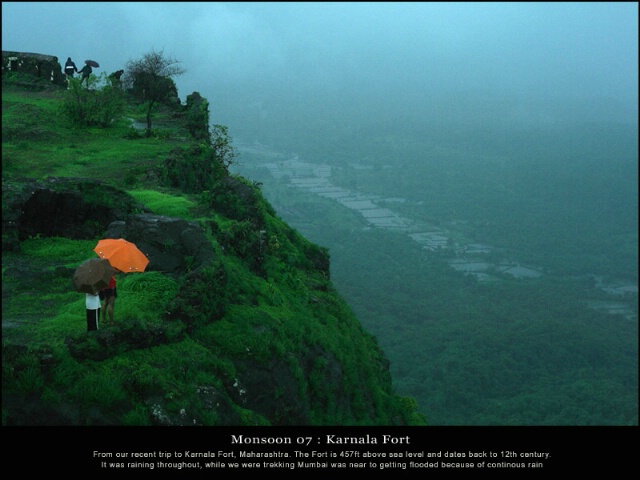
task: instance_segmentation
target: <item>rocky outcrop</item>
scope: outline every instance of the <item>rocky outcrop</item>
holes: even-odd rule
[[[124,238],[136,244],[150,259],[149,270],[156,270],[176,277],[208,265],[214,259],[214,251],[210,241],[206,238],[204,229],[194,222],[149,213],[133,214],[133,212],[147,210],[126,193],[108,185],[84,179],[50,177],[41,181],[34,180],[3,182],[2,222],[3,251],[19,251],[21,241],[34,236],[53,237],[58,236],[75,239],[112,238]]]
[[[118,221],[111,223],[104,238],[124,238],[136,244],[138,248],[146,254],[150,261],[148,271],[158,271],[177,277],[186,273],[195,271],[210,264],[215,256],[211,241],[206,238],[203,228],[194,222],[190,222],[184,219],[150,214],[138,214],[129,216],[123,221]]]
[[[187,113],[187,125],[190,133],[195,139],[204,140],[209,140],[210,133],[209,128],[210,121],[209,114],[209,102],[198,93],[200,92],[194,92],[187,96],[185,109]]]
[[[2,72],[3,78],[6,74],[15,73],[24,73],[36,78],[50,82],[55,85],[66,86],[66,77],[62,71],[61,66],[56,56],[47,55],[23,52],[2,51]]]
[[[102,183],[85,179],[49,177],[45,180],[3,181],[2,188],[2,242],[3,250],[18,251],[20,241],[38,235],[46,237],[59,236],[74,239],[88,239],[101,236],[113,221],[122,220],[135,210],[143,209],[131,196],[120,190]]]

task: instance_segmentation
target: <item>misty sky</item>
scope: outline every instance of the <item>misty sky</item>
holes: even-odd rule
[[[63,64],[69,55],[80,65],[86,58],[96,59],[107,74],[124,67],[125,63],[155,48],[179,60],[188,73],[176,78],[180,99],[197,90],[215,104],[216,95],[237,96],[237,106],[261,96],[268,98],[272,91],[291,92],[292,100],[301,96],[339,92],[373,102],[394,92],[405,96],[465,93],[513,98],[543,98],[555,105],[564,102],[594,102],[596,110],[603,101],[628,108],[627,112],[637,116],[638,92],[638,3],[297,3],[125,2],[75,3],[2,2],[2,49],[56,55]],[[224,117],[214,122],[227,124]]]

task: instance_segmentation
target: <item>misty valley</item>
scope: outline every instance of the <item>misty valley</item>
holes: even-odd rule
[[[505,273],[516,278],[539,277],[544,273],[542,268],[522,266],[517,260],[509,257],[505,250],[487,244],[473,243],[473,239],[465,239],[461,231],[470,221],[451,221],[447,226],[425,223],[421,224],[392,210],[397,204],[407,205],[408,199],[398,197],[386,198],[375,195],[367,195],[345,188],[336,186],[331,183],[332,169],[330,165],[320,165],[301,162],[298,155],[284,161],[281,155],[268,151],[261,145],[239,147],[243,152],[255,154],[259,152],[266,157],[272,157],[276,160],[264,165],[270,176],[288,185],[325,198],[332,199],[342,205],[359,213],[370,226],[406,234],[425,249],[434,252],[448,252],[450,256],[447,260],[448,264],[455,269],[474,276],[481,281],[490,281],[498,279],[490,273]],[[631,283],[624,279],[611,279],[607,284],[601,276],[587,274],[585,280],[593,280],[598,288],[613,294],[637,293],[637,284]],[[624,310],[629,318],[635,317],[630,304],[618,302],[592,302],[592,307],[614,310],[618,313]],[[350,168],[372,170],[373,168],[351,164]],[[389,173],[393,166],[389,165],[382,168]],[[340,182],[341,169],[337,169]],[[418,207],[425,203],[420,200]]]
[[[259,183],[280,216],[311,240],[330,249],[333,281],[367,329],[376,336],[390,360],[397,392],[415,397],[431,425],[637,425],[638,228],[637,207],[637,134],[628,126],[611,123],[520,127],[464,127],[426,126],[408,118],[369,123],[339,137],[320,130],[315,135],[336,139],[318,149],[318,138],[298,137],[295,153],[275,141],[236,141],[241,156],[236,172]]]
[[[13,463],[63,471],[122,470],[209,477],[230,470],[371,470],[390,474],[505,473],[625,474],[636,466],[639,418],[639,238],[640,210],[638,2],[3,2],[3,425],[12,430]],[[83,430],[54,445],[24,426]],[[104,241],[144,254],[145,267],[108,254]],[[104,437],[101,426],[127,430],[115,443]]]

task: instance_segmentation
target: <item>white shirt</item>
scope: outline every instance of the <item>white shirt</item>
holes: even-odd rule
[[[95,295],[87,293],[86,296],[86,308],[89,310],[95,310],[101,308],[101,304],[100,299],[98,294],[95,294]]]

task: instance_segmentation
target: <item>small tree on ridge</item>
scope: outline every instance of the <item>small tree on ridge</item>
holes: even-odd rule
[[[126,65],[125,70],[126,79],[148,104],[146,116],[147,124],[147,135],[151,135],[151,128],[152,124],[151,117],[152,110],[155,105],[163,101],[173,93],[177,93],[175,87],[172,77],[183,74],[187,71],[179,66],[178,61],[170,57],[165,56],[164,52],[152,50],[141,58],[136,60],[129,60]]]

